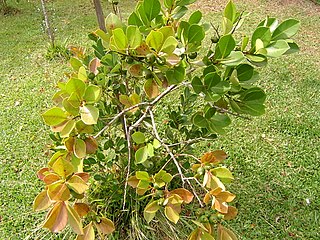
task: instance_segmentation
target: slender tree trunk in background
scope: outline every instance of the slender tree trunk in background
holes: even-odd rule
[[[96,13],[97,18],[99,26],[100,29],[106,32],[106,28],[105,23],[104,16],[100,0],[93,0],[94,6]]]
[[[51,27],[51,26],[48,15],[45,4],[45,0],[41,0],[41,4],[44,17],[45,23],[45,25],[46,31],[51,42],[52,46],[54,46],[55,39],[54,37],[54,33]]]

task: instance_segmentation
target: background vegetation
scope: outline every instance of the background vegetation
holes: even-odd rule
[[[320,35],[319,6],[310,1],[280,1],[258,0],[248,1],[235,1],[239,8],[252,12],[253,18],[244,27],[243,31],[259,23],[267,15],[282,18],[294,17],[301,21],[302,26],[296,40],[301,47],[301,52],[275,61],[263,70],[266,76],[259,83],[268,91],[267,115],[249,121],[238,119],[233,124],[232,131],[215,142],[211,143],[213,149],[222,147],[230,154],[229,163],[237,179],[231,186],[231,191],[237,194],[237,202],[240,213],[235,221],[230,222],[230,227],[244,239],[320,239],[319,214],[320,204],[319,195],[320,167],[318,163],[320,158],[320,124],[319,103],[320,86],[319,55]],[[43,217],[32,212],[31,204],[41,185],[34,173],[47,159],[48,130],[42,122],[39,114],[51,106],[50,97],[54,91],[55,82],[68,67],[67,63],[59,60],[49,62],[45,58],[48,42],[42,26],[42,17],[39,1],[20,1],[18,5],[15,1],[8,1],[9,5],[21,9],[16,15],[0,16],[0,112],[0,133],[2,138],[0,144],[0,239],[49,239],[51,235],[46,231],[38,229]],[[48,9],[51,15],[56,32],[57,40],[72,46],[90,46],[87,33],[96,28],[96,21],[93,8],[88,0],[70,1],[57,0],[48,2]],[[218,0],[206,1],[199,0],[193,7],[205,10],[207,20],[213,22],[227,1]],[[121,6],[123,13],[134,6],[132,1],[125,1]]]

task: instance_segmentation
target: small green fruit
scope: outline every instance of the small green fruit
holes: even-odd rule
[[[188,56],[190,59],[195,59],[197,56],[198,55],[197,52],[191,52],[193,53],[189,53]]]
[[[211,42],[213,43],[217,43],[219,40],[220,39],[216,36],[215,36],[211,38]]]

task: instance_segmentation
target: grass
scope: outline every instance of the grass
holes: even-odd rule
[[[290,16],[300,19],[302,26],[296,40],[301,47],[301,53],[271,61],[269,67],[262,69],[260,85],[266,89],[268,94],[267,113],[263,117],[255,118],[251,121],[235,120],[228,134],[212,145],[218,148],[224,147],[231,157],[229,163],[237,179],[231,186],[233,192],[237,193],[237,204],[241,213],[235,221],[230,222],[230,226],[243,239],[320,239],[319,216],[320,203],[319,196],[320,168],[318,162],[320,158],[320,119],[319,110],[320,78],[319,63],[313,59],[319,59],[320,55],[318,51],[320,33],[316,30],[320,28],[319,15],[319,7],[310,1],[292,1],[286,4],[281,1],[257,0],[249,1],[235,1],[241,9],[246,9],[252,12],[252,19],[242,28],[247,30],[254,26],[266,15],[278,16],[281,20]],[[41,121],[40,113],[52,105],[50,98],[54,91],[54,82],[60,78],[69,65],[62,61],[49,62],[45,59],[47,40],[41,25],[42,20],[39,3],[32,1],[11,2],[7,3],[20,10],[16,15],[0,16],[0,51],[2,57],[0,63],[0,123],[1,138],[0,150],[0,239],[62,239],[62,236],[53,236],[42,230],[37,230],[42,220],[43,214],[32,213],[32,202],[41,185],[35,176],[35,171],[47,161],[46,143],[49,143],[48,130]],[[78,46],[90,46],[86,34],[97,27],[93,8],[88,1],[48,1],[48,9],[53,15],[53,24],[57,29],[56,35],[59,41]],[[207,20],[215,21],[216,17],[215,11],[220,10],[225,1],[200,1],[194,8],[201,7],[206,13]],[[125,12],[133,6],[128,0],[123,8]]]

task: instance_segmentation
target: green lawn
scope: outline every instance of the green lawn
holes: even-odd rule
[[[235,119],[229,133],[213,143],[211,147],[224,148],[230,155],[229,163],[236,178],[230,189],[237,194],[237,204],[240,211],[238,218],[230,223],[230,227],[243,239],[320,239],[320,199],[320,164],[320,101],[320,55],[319,51],[320,41],[320,6],[306,0],[288,1],[252,0],[254,1],[237,0],[239,8],[252,12],[252,18],[242,29],[247,30],[254,26],[267,15],[276,16],[282,19],[293,17],[301,20],[302,26],[296,40],[301,47],[300,53],[272,61],[268,67],[262,70],[260,84],[268,92],[267,113],[263,116],[250,120]],[[38,229],[43,217],[42,213],[38,214],[32,213],[32,201],[41,186],[35,175],[35,171],[47,161],[48,128],[44,125],[39,114],[52,105],[50,98],[55,89],[54,84],[68,67],[67,63],[60,61],[48,62],[44,57],[48,41],[42,30],[42,18],[38,1],[29,1],[21,0],[18,4],[14,1],[7,2],[21,10],[16,16],[0,16],[0,133],[2,138],[0,142],[0,239],[46,239],[55,238],[46,231]],[[66,41],[70,45],[90,46],[86,35],[97,27],[93,8],[88,0],[72,1],[49,1],[48,8],[53,15],[53,24],[57,29],[56,35],[60,42]],[[221,10],[220,4],[227,2],[220,0],[201,0],[193,8],[202,8],[206,13],[206,19],[215,22],[217,10]],[[124,10],[132,8],[133,1],[124,1]]]

